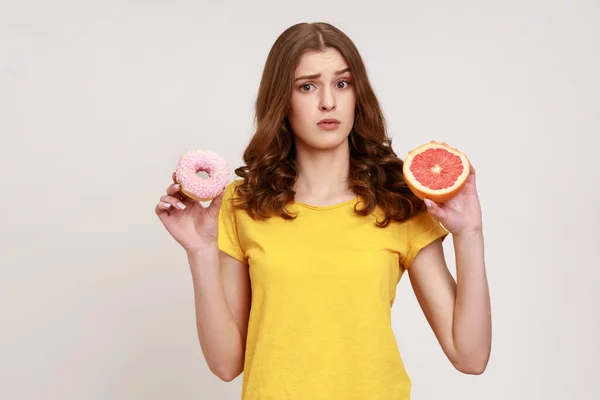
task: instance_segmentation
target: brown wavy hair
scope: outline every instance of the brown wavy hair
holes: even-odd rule
[[[246,210],[251,217],[262,219],[277,216],[287,219],[296,218],[284,206],[294,200],[293,186],[297,177],[294,137],[287,118],[294,78],[294,72],[300,57],[306,51],[334,48],[340,52],[349,65],[352,76],[356,100],[354,124],[349,137],[350,157],[349,186],[362,200],[363,208],[355,207],[354,212],[363,216],[370,214],[379,206],[385,217],[376,224],[385,228],[392,220],[402,221],[425,209],[424,203],[411,192],[404,180],[402,172],[403,161],[393,151],[386,129],[386,123],[379,103],[369,81],[364,63],[355,45],[347,35],[332,25],[325,23],[300,23],[287,28],[276,40],[268,55],[259,88],[255,108],[255,118],[256,130],[243,155],[245,165],[236,169],[235,174],[244,179],[236,188],[238,196],[235,207]]]

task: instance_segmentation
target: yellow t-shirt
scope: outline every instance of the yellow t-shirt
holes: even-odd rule
[[[373,226],[379,213],[365,218],[356,215],[352,209],[359,199],[321,208],[294,201],[286,209],[299,215],[295,220],[287,221],[277,217],[262,221],[253,221],[244,210],[233,210],[228,200],[232,197],[234,188],[240,181],[228,184],[219,215],[219,246],[221,250],[248,265],[252,289],[252,302],[248,330],[242,393],[242,400],[409,400],[411,381],[405,370],[391,325],[391,310],[397,285],[403,273],[410,265],[419,250],[436,239],[445,237],[448,232],[426,211],[403,223],[392,223],[386,229]]]

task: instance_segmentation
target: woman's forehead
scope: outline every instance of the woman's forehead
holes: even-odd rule
[[[347,69],[348,66],[343,56],[337,49],[329,48],[322,50],[305,52],[300,58],[295,71],[296,76],[322,74],[332,74]]]

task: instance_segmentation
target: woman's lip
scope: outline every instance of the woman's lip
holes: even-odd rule
[[[321,122],[317,125],[324,129],[330,130],[332,129],[336,129],[340,124],[339,122]]]

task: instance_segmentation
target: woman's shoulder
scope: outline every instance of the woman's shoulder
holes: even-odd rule
[[[224,198],[228,198],[237,197],[237,193],[236,189],[243,183],[243,179],[235,179],[230,182],[227,185],[224,190]]]
[[[445,230],[438,220],[426,210],[418,209],[414,209],[402,217],[391,219],[387,228],[393,230],[399,231],[404,235],[414,235],[424,231],[435,230],[440,229]],[[378,221],[383,221],[387,214],[384,208],[378,205],[370,215]]]

